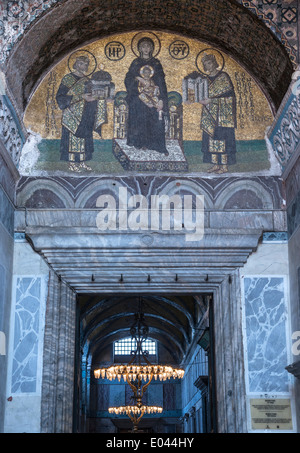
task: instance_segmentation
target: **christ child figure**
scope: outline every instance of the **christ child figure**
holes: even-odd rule
[[[140,72],[140,76],[136,77],[139,83],[138,87],[139,95],[140,100],[145,103],[148,107],[152,108],[155,107],[159,114],[159,118],[161,121],[162,117],[163,101],[159,97],[160,94],[158,85],[156,86],[152,78],[154,74],[154,71],[152,67],[148,65],[146,65],[141,68]]]

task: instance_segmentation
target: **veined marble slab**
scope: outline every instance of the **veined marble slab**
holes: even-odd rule
[[[288,362],[286,338],[286,326],[287,314],[285,302],[285,285],[284,278],[272,276],[266,277],[249,276],[244,278],[245,317],[246,331],[248,374],[249,392],[259,393],[274,392],[289,392],[288,378],[285,367]]]
[[[38,351],[40,307],[41,285],[41,277],[18,277],[16,285],[16,302],[15,313],[14,336],[13,353],[12,376],[11,387],[12,393],[32,393],[36,392],[38,357]]]

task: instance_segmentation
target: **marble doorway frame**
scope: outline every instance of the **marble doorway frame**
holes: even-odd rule
[[[262,235],[261,229],[206,229],[202,242],[196,244],[187,242],[182,232],[175,233],[163,232],[145,235],[138,232],[130,232],[123,234],[116,232],[99,233],[98,229],[82,222],[74,222],[78,227],[68,228],[69,212],[33,210],[27,211],[25,235],[35,251],[41,255],[51,269],[50,273],[45,325],[41,418],[41,432],[62,433],[73,431],[73,402],[75,371],[76,296],[81,293],[106,294],[146,293],[159,294],[212,294],[214,302],[214,333],[216,394],[217,408],[217,430],[221,433],[238,433],[247,432],[246,417],[246,398],[243,351],[242,306],[240,276],[240,269],[257,246]],[[72,220],[77,220],[73,216],[84,215],[74,210]]]
[[[214,337],[216,397],[217,432],[232,433],[246,432],[246,397],[243,360],[242,324],[239,269],[232,269],[213,275],[208,274],[208,281],[197,284],[197,291],[187,283],[168,283],[168,290],[156,286],[155,290],[161,294],[170,293],[184,294],[209,293],[213,295],[214,307]],[[41,432],[73,432],[73,399],[75,372],[76,314],[76,292],[53,272],[50,273],[46,318],[42,392],[42,409]],[[145,282],[144,289],[139,286],[138,293],[149,293],[149,282]],[[127,292],[133,292],[131,287]],[[114,294],[110,291],[106,294]]]

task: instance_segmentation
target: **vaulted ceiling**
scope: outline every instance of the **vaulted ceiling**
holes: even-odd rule
[[[143,295],[141,302],[141,307],[149,332],[148,337],[159,341],[168,353],[175,363],[180,363],[189,351],[190,346],[208,324],[208,301],[207,296],[177,295]],[[130,336],[130,329],[134,320],[134,315],[139,311],[139,295],[117,295],[113,296],[81,295],[79,299],[81,323],[83,327],[81,337],[82,347],[88,343],[89,353],[94,357],[101,357],[101,353],[111,344],[118,339]]]

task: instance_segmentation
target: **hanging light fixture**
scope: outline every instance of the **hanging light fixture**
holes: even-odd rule
[[[172,378],[182,378],[184,374],[184,370],[176,368],[171,367],[171,366],[153,365],[138,366],[134,364],[129,365],[117,365],[111,366],[107,368],[102,368],[94,370],[94,374],[95,378],[105,378],[111,381],[116,379],[120,382],[122,378],[129,383],[136,380],[139,375],[140,379],[146,382],[152,381],[153,376],[155,380],[159,379],[160,381]]]
[[[156,406],[147,406],[142,404],[142,397],[153,379],[163,381],[172,378],[183,378],[184,374],[184,370],[179,368],[174,368],[168,365],[152,365],[148,358],[148,352],[143,349],[142,344],[147,339],[149,329],[144,319],[144,315],[141,310],[141,297],[139,300],[139,312],[135,314],[135,320],[130,330],[131,335],[136,343],[136,349],[132,352],[133,356],[127,365],[115,365],[94,370],[94,374],[95,378],[99,378],[111,380],[118,379],[119,383],[122,379],[129,384],[133,392],[133,399],[135,404],[130,406],[110,407],[108,413],[123,414],[127,414],[132,421],[134,426],[134,431],[137,431],[137,427],[140,420],[145,413],[149,414],[154,413],[162,413],[163,408]]]
[[[164,408],[156,406],[134,405],[131,405],[127,406],[111,407],[108,409],[109,413],[113,413],[117,415],[122,414],[126,414],[131,420],[133,424],[133,430],[134,432],[138,431],[138,424],[145,413],[149,414],[158,413],[162,413],[163,409]]]

